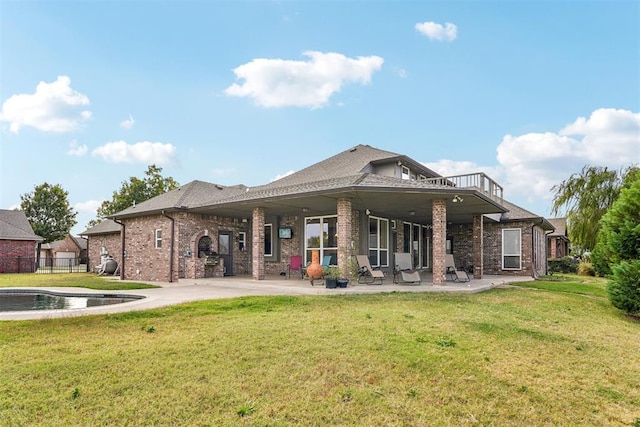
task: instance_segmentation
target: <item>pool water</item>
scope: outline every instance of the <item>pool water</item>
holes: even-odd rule
[[[42,310],[73,309],[93,307],[116,304],[133,301],[144,297],[137,296],[106,294],[102,295],[98,294],[64,294],[49,292],[38,290],[37,292],[31,291],[16,291],[0,292],[0,312]]]

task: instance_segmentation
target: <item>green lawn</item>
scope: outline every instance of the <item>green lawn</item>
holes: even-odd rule
[[[67,273],[45,274],[26,274],[0,274],[0,288],[7,287],[81,287],[98,290],[118,290],[137,289],[154,288],[158,286],[143,283],[129,282],[122,282],[107,276],[99,276],[93,273]]]
[[[0,322],[0,425],[90,425],[289,426],[362,425],[369,426],[504,425],[640,425],[640,322],[625,316],[594,291],[588,295],[561,290],[508,287],[472,295],[394,293],[356,296],[254,297],[198,302],[149,311],[75,318]]]

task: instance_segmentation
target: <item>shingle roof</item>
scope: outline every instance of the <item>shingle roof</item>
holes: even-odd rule
[[[117,217],[150,212],[158,212],[165,209],[182,208],[191,208],[195,206],[211,205],[219,200],[230,196],[234,194],[244,192],[247,187],[243,185],[229,186],[224,186],[217,184],[195,180],[176,189],[130,207],[112,216]]]
[[[567,235],[566,224],[566,218],[562,217],[563,218],[549,218],[548,220],[555,229],[555,231],[554,232],[549,235],[551,236],[561,236],[566,237]]]
[[[543,217],[542,217],[516,205],[504,199],[502,204],[508,211],[502,214],[500,221],[502,222],[506,221],[529,220],[542,220],[541,226],[547,230],[552,230],[553,227],[549,221]]]
[[[391,160],[400,159],[407,163],[411,163],[414,167],[431,176],[439,176],[438,174],[411,159],[406,156],[360,144],[331,157],[314,164],[264,186],[267,187],[275,187],[297,185],[322,180],[326,180],[334,178],[341,178],[364,172],[370,164],[374,164],[382,160]]]
[[[14,210],[0,210],[0,239],[7,240],[17,240],[42,241],[45,240],[34,233],[24,211]]]
[[[79,234],[82,236],[86,235],[86,236],[102,234],[120,233],[121,226],[112,220],[110,219],[105,219],[96,225]]]

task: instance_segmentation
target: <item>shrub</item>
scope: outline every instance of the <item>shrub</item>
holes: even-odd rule
[[[579,275],[586,276],[595,276],[595,272],[594,268],[592,264],[588,262],[580,262],[578,266],[577,272]]]
[[[640,260],[634,260],[632,261],[624,261],[619,264],[612,266],[613,274],[610,281],[607,286],[607,293],[612,304],[616,307],[627,312],[627,313],[636,315],[640,314]]]
[[[548,260],[548,264],[549,272],[554,273],[576,273],[578,266],[578,260],[570,256],[567,256],[559,258],[552,258]]]
[[[611,281],[607,289],[610,300],[614,306],[632,314],[640,314],[640,175],[638,175],[628,188],[623,188],[620,196],[603,217],[601,221],[601,228],[593,255],[595,260],[597,259],[596,269],[610,268],[612,272]]]

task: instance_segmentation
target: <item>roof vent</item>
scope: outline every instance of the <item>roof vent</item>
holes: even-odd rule
[[[354,147],[349,150],[351,152],[355,152],[357,149],[357,147]]]

